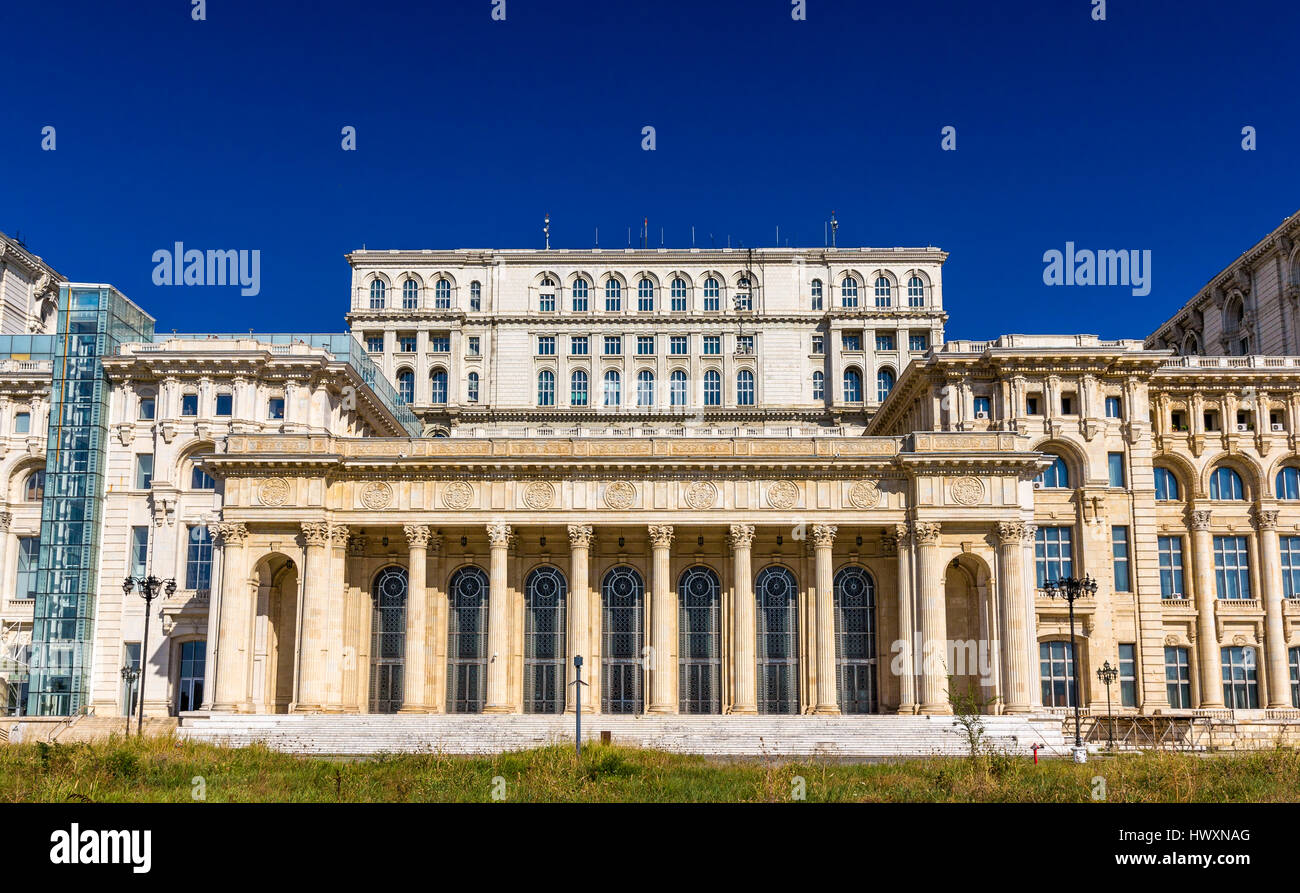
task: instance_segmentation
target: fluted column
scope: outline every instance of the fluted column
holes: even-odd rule
[[[910,528],[905,524],[896,524],[895,529],[897,544],[897,557],[898,639],[902,646],[902,653],[897,657],[901,665],[899,714],[914,714],[916,710],[916,622],[914,614],[911,561],[912,549],[912,539]]]
[[[301,524],[306,548],[306,556],[303,585],[302,639],[299,660],[298,693],[294,712],[320,712],[324,709],[325,689],[324,668],[328,621],[328,595],[330,524],[323,522],[305,522]]]
[[[1025,592],[1024,545],[1027,533],[1025,524],[1018,522],[1001,522],[996,526],[999,540],[998,555],[998,603],[1002,621],[1001,630],[1005,640],[1001,643],[1002,675],[1002,689],[1000,693],[1005,713],[1029,713],[1031,709],[1032,666],[1030,659],[1030,620],[1026,615],[1029,595]]]
[[[816,667],[817,677],[815,714],[839,714],[837,676],[836,669],[832,550],[837,528],[832,525],[814,525],[812,531],[815,555],[816,609]]]
[[[403,528],[408,544],[408,585],[403,680],[403,702],[399,712],[408,713],[426,713],[429,708],[426,673],[428,646],[427,638],[428,624],[427,591],[427,557],[431,529],[425,525],[407,524]]]
[[[729,539],[733,554],[733,634],[732,638],[734,694],[731,712],[735,714],[757,714],[756,683],[756,632],[751,553],[755,529],[753,525],[730,525]]]
[[[509,609],[509,594],[507,590],[507,560],[512,531],[510,525],[502,523],[487,524],[490,549],[490,587],[489,594],[487,691],[484,713],[511,713],[508,695],[508,675],[509,641],[507,628]]]
[[[250,611],[252,607],[247,585],[247,571],[245,564],[247,529],[243,523],[217,523],[214,527],[222,543],[222,583],[216,661],[215,693],[213,699],[213,711],[234,712],[247,708],[244,702],[247,678],[248,653],[253,643],[247,641],[246,633]]]
[[[1215,613],[1216,597],[1210,510],[1192,511],[1195,593],[1197,624],[1198,674],[1200,680],[1201,700],[1199,707],[1223,707],[1220,647],[1217,634]]]
[[[346,582],[347,554],[346,547],[349,531],[345,524],[329,524],[330,546],[328,552],[330,559],[327,595],[326,658],[324,671],[326,712],[344,713],[343,688],[346,661],[344,656],[347,597]]]
[[[1280,549],[1277,527],[1279,512],[1274,510],[1256,512],[1256,525],[1259,536],[1261,560],[1261,574],[1264,591],[1265,619],[1265,645],[1267,653],[1268,708],[1288,708],[1292,706],[1290,688],[1288,658],[1283,621],[1283,588]]]
[[[673,527],[669,525],[650,525],[649,538],[652,545],[652,596],[650,686],[650,703],[646,712],[660,714],[675,714],[679,706],[675,688],[677,620],[676,600],[673,596],[670,575],[670,556],[673,537]]]
[[[568,656],[569,674],[573,673],[573,658],[580,655],[584,660],[584,667],[590,674],[589,621],[590,586],[589,582],[590,548],[593,536],[591,525],[569,525],[567,529],[571,549],[568,643]],[[593,697],[589,692],[580,693],[570,689],[565,698],[566,712],[574,713],[580,697],[584,708],[584,713],[589,712]]]
[[[919,712],[923,714],[947,714],[952,712],[947,691],[947,665],[946,600],[944,575],[939,550],[940,524],[932,522],[915,522],[912,528],[917,546],[922,664]]]
[[[4,592],[11,592],[16,593],[16,576],[14,587],[10,587],[7,577],[6,561],[8,556],[10,536],[10,528],[12,520],[12,513],[7,511],[0,511],[0,606],[4,601]]]

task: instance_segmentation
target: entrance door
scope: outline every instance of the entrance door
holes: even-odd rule
[[[370,713],[396,713],[402,704],[408,581],[406,569],[399,567],[390,567],[383,570],[376,579],[372,591],[374,607],[372,615],[372,662],[370,680]]]

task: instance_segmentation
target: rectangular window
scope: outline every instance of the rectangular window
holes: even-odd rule
[[[1072,527],[1052,527],[1040,526],[1035,533],[1035,547],[1037,584],[1040,589],[1048,582],[1073,576],[1072,565]]]
[[[1162,598],[1182,599],[1186,597],[1184,585],[1182,543],[1181,537],[1161,536],[1158,540],[1158,552]]]
[[[1122,418],[1121,401],[1119,397],[1110,396],[1105,398],[1105,414],[1107,418],[1119,419]]]
[[[371,353],[382,353],[384,346],[384,338],[382,334],[376,335],[365,335],[365,343],[367,351]]]
[[[895,347],[894,335],[890,333],[877,333],[875,337],[876,351],[893,351]]]
[[[555,356],[555,336],[539,336],[538,341],[538,354],[544,356]]]
[[[31,417],[29,413],[24,412],[15,414],[15,433],[20,434],[25,434],[30,433],[30,425]]]
[[[588,336],[570,336],[570,356],[587,356],[589,353],[589,341]]]
[[[1026,414],[1030,416],[1035,416],[1039,415],[1039,398],[1036,396],[1028,396],[1026,399]]]
[[[1070,643],[1064,641],[1040,642],[1040,672],[1043,705],[1047,707],[1072,707],[1074,703],[1074,662]]]
[[[1108,465],[1109,485],[1112,487],[1118,487],[1122,488],[1126,486],[1126,481],[1124,463],[1124,453],[1112,452],[1108,454]]]
[[[416,352],[417,346],[417,337],[414,335],[398,335],[398,351],[405,353],[412,353]]]
[[[1219,431],[1219,416],[1217,411],[1203,413],[1203,417],[1204,429],[1209,432],[1215,432]]]
[[[607,356],[617,356],[622,354],[622,340],[621,336],[605,336],[603,353]]]
[[[745,356],[752,356],[754,353],[754,337],[751,335],[737,335],[736,350],[737,354]]]
[[[181,415],[187,417],[198,416],[198,395],[195,393],[187,393],[182,395],[181,408]]]
[[[1230,709],[1257,709],[1259,705],[1259,697],[1257,673],[1257,656],[1254,649],[1249,646],[1221,648],[1221,658],[1224,705]]]
[[[704,355],[721,355],[721,337],[716,335],[706,335],[703,339],[703,351]]]
[[[233,413],[233,395],[229,393],[218,393],[215,399],[215,415],[218,417],[230,417]]]
[[[672,284],[671,297],[671,312],[685,312],[687,309],[687,301],[686,286],[684,280],[679,279],[675,279]]]
[[[688,336],[670,336],[670,347],[669,354],[675,356],[685,356],[688,352]]]
[[[539,311],[547,313],[554,312],[556,308],[555,294],[551,292],[539,294]]]
[[[1164,648],[1167,694],[1170,707],[1174,709],[1192,709],[1190,671],[1188,656],[1188,649],[1180,647],[1168,647]]]
[[[480,336],[469,336],[467,339],[467,356],[476,357],[480,355]]]
[[[273,397],[268,400],[267,416],[269,420],[283,420],[285,412],[285,402],[283,397]]]
[[[148,489],[151,485],[153,470],[153,454],[138,454],[136,457],[134,487],[136,489]]]
[[[138,675],[132,683],[123,680],[122,697],[123,713],[128,716],[134,715],[139,707],[136,697],[141,683]],[[140,662],[141,642],[124,642],[124,659],[123,666],[138,670],[140,669]]]
[[[825,339],[823,335],[812,335],[812,354],[819,356],[824,355],[825,351]]]
[[[653,356],[656,352],[656,336],[638,336],[637,343],[637,355],[642,356]]]
[[[1281,536],[1279,540],[1283,583],[1283,598],[1292,599],[1300,598],[1300,536]]]
[[[178,678],[177,712],[199,710],[203,701],[203,691],[206,657],[206,641],[202,640],[184,641],[180,646],[180,664]]]
[[[139,401],[138,414],[138,420],[153,420],[155,416],[155,398],[151,396],[142,396]]]
[[[974,397],[974,410],[977,418],[991,418],[991,400],[987,397]]]
[[[130,561],[130,574],[135,577],[143,577],[146,572],[149,538],[149,526],[133,526],[131,530]]]
[[[1291,689],[1291,696],[1293,707],[1300,709],[1300,647],[1290,649],[1289,654],[1289,662]]]
[[[1130,557],[1129,528],[1125,526],[1112,526],[1112,533],[1114,592],[1130,592]]]
[[[18,541],[18,565],[15,598],[26,600],[34,599],[37,586],[37,571],[39,560],[39,537],[21,537]]]
[[[1135,644],[1118,644],[1120,701],[1121,706],[1130,707],[1137,707],[1137,695],[1136,648]]]
[[[929,347],[929,342],[928,333],[911,333],[909,336],[909,351],[926,351]]]
[[[1249,557],[1246,536],[1217,536],[1213,538],[1217,598],[1225,600],[1252,599],[1249,569]]]
[[[210,590],[212,556],[212,541],[207,525],[188,526],[188,542],[186,562],[185,588],[192,590]]]
[[[842,332],[842,350],[854,352],[862,350],[862,338],[861,333],[847,332]]]
[[[446,354],[450,353],[450,345],[451,341],[450,334],[446,333],[438,333],[430,335],[430,352],[435,353]]]

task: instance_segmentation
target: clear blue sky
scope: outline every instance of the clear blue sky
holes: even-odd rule
[[[790,0],[507,0],[507,21],[491,21],[492,0],[340,1],[208,0],[207,21],[192,21],[189,0],[114,2],[6,3],[0,72],[7,94],[0,118],[0,226],[73,279],[112,282],[158,317],[160,330],[343,330],[349,273],[343,253],[359,248],[540,247],[542,212],[550,211],[554,247],[590,248],[596,226],[606,247],[621,247],[644,216],[670,247],[688,247],[692,224],[699,243],[772,245],[777,225],[791,244],[820,245],[831,208],[840,215],[840,245],[937,245],[951,252],[945,275],[950,338],[983,338],[1006,332],[1091,332],[1107,337],[1143,337],[1222,268],[1300,206],[1296,161],[1300,135],[1295,74],[1300,4],[1278,0],[1109,0],[1105,23],[1091,20],[1091,0],[807,0],[807,22],[792,21]],[[236,289],[155,287],[151,255],[179,240],[189,247],[262,250],[262,295],[242,298]],[[1153,289],[1144,299],[1123,288],[1044,287],[1042,253],[1069,240],[1083,247],[1153,251]],[[340,150],[342,126],[357,127],[358,152]],[[939,150],[943,126],[957,127],[957,152]],[[1241,151],[1241,128],[1257,127],[1258,151]],[[57,151],[39,149],[44,125],[57,127]],[[657,151],[640,149],[645,124],[657,128]]]

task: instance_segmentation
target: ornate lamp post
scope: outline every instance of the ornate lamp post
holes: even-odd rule
[[[1106,686],[1107,698],[1107,712],[1109,728],[1109,746],[1113,751],[1115,747],[1115,731],[1114,720],[1111,707],[1111,700],[1110,687],[1118,677],[1118,670],[1110,665],[1108,659],[1102,667],[1097,670],[1097,678]]]
[[[123,666],[120,672],[122,678],[128,687],[128,692],[133,691],[136,680],[140,677],[140,672],[139,668],[128,666]],[[130,722],[132,717],[128,705],[128,712],[126,716],[125,732],[125,736],[129,738]]]
[[[152,574],[146,577],[134,578],[129,576],[125,578],[122,587],[125,596],[129,596],[133,590],[137,590],[146,603],[144,631],[141,653],[141,667],[136,672],[140,675],[141,685],[138,695],[139,703],[139,714],[137,734],[142,735],[144,705],[143,688],[143,669],[148,658],[148,635],[151,604],[154,599],[164,592],[169,596],[175,592],[177,587],[175,579],[160,580]]]
[[[1041,590],[1049,597],[1065,599],[1069,607],[1069,614],[1072,670],[1071,677],[1075,724],[1075,739],[1074,758],[1076,762],[1086,762],[1086,751],[1082,744],[1081,736],[1080,699],[1078,681],[1078,660],[1075,631],[1074,602],[1080,598],[1094,596],[1098,589],[1096,581],[1088,575],[1082,578],[1065,577],[1047,581]]]

